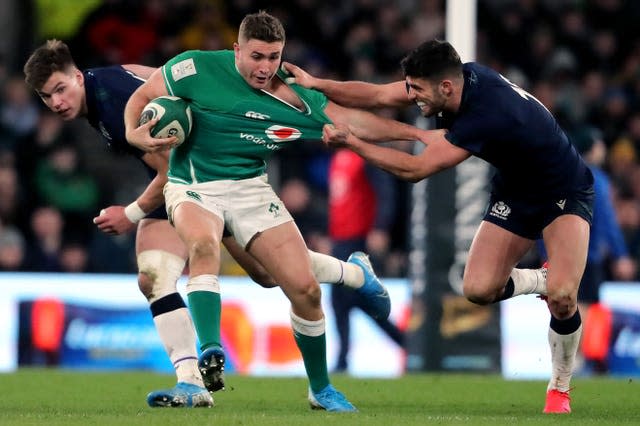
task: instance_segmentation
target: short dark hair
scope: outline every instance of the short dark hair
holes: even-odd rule
[[[52,74],[59,71],[66,72],[71,68],[75,68],[76,66],[69,48],[64,42],[55,39],[51,39],[34,51],[25,64],[23,69],[26,83],[34,89],[40,90]]]
[[[403,70],[404,76],[429,79],[441,78],[447,75],[455,74],[462,75],[462,63],[458,54],[451,44],[445,41],[437,40],[431,40],[423,43],[409,53],[402,59],[401,64]]]
[[[239,28],[239,39],[244,38],[244,40],[256,39],[262,41],[270,43],[275,42],[285,42],[285,30],[280,20],[264,11],[262,10],[256,13],[247,15],[242,21]]]

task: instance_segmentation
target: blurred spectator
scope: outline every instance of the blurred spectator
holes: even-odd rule
[[[0,224],[0,271],[11,272],[23,271],[26,269],[25,242],[24,238],[18,229],[14,227],[2,226]]]
[[[26,179],[32,176],[37,164],[47,157],[56,145],[65,141],[73,140],[75,136],[71,130],[57,114],[48,109],[42,108],[39,114],[37,125],[30,134],[24,136],[16,148],[16,156],[17,166],[24,174],[21,178]]]
[[[21,190],[15,168],[9,165],[0,165],[0,223],[9,224],[17,224],[20,218],[22,205],[21,194]]]
[[[634,111],[627,121],[626,128],[624,133],[624,137],[628,138],[631,143],[632,143],[635,150],[637,153],[640,149],[640,111]]]
[[[9,79],[5,84],[3,92],[3,100],[0,111],[0,122],[3,128],[7,130],[12,137],[16,138],[24,136],[35,130],[39,114],[37,105],[33,99],[30,91],[27,87],[22,77],[14,76]]]
[[[557,25],[558,29],[558,42],[563,46],[573,53],[576,60],[576,65],[578,69],[585,69],[591,53],[590,30],[585,17],[580,8],[573,4],[564,7],[561,13],[560,19]]]
[[[35,209],[31,217],[31,225],[29,242],[27,254],[27,259],[28,269],[35,272],[60,272],[62,268],[60,260],[60,254],[63,242],[63,237],[64,221],[61,212],[53,207],[44,206]]]
[[[35,182],[36,190],[43,204],[47,204],[56,207],[63,215],[68,225],[68,230],[87,235],[88,231],[92,226],[91,219],[95,216],[99,206],[100,192],[96,179],[82,166],[77,149],[72,143],[63,142],[55,146],[44,162],[40,163],[35,170]]]
[[[618,52],[618,44],[614,33],[609,30],[601,30],[594,34],[591,39],[592,47],[592,51],[589,57],[590,61],[587,65],[587,69],[594,69],[602,71],[609,74],[617,70],[618,62],[617,58]]]
[[[582,99],[581,103],[584,110],[584,114],[581,118],[586,121],[595,124],[598,119],[598,115],[603,108],[604,96],[606,89],[606,75],[599,71],[589,71],[583,76],[581,83],[581,93]]]
[[[611,87],[604,93],[604,98],[603,107],[595,121],[601,125],[597,126],[603,131],[603,136],[606,143],[611,144],[615,139],[619,135],[624,131],[625,125],[630,112],[629,108],[630,106],[628,96],[622,87]]]
[[[554,34],[550,28],[545,26],[542,26],[533,30],[526,44],[529,46],[530,52],[526,57],[519,61],[514,61],[515,64],[522,63],[522,68],[530,79],[537,80],[546,77],[544,73],[548,58],[552,58],[555,47],[555,43]]]
[[[608,161],[608,167],[611,177],[619,191],[624,194],[630,194],[630,184],[627,177],[631,176],[633,170],[637,167],[638,153],[632,142],[627,137],[623,137],[615,141],[609,152]]]
[[[16,160],[16,166],[19,173],[19,178],[23,185],[31,189],[24,192],[24,205],[28,208],[32,208],[38,204],[39,200],[39,196],[38,192],[32,190],[35,186],[36,177],[35,173],[40,163],[45,162],[56,145],[68,140],[73,140],[74,134],[55,113],[47,109],[43,109],[39,115],[37,127],[29,134],[21,138],[15,150]]]
[[[60,263],[62,272],[80,273],[85,272],[90,272],[89,267],[89,254],[86,246],[80,241],[68,241],[70,242],[65,242],[61,248],[60,259]]]
[[[617,217],[628,248],[637,263],[640,262],[640,203],[635,199],[628,197],[621,197],[616,203]],[[640,278],[636,275],[635,279]]]
[[[440,0],[418,0],[418,11],[414,15],[413,24],[413,28],[418,43],[427,40],[435,38],[442,38],[445,31],[444,1]]]
[[[388,253],[391,238],[389,234],[394,216],[395,197],[394,186],[395,180],[391,175],[366,163],[362,158],[350,150],[344,149],[337,151],[332,157],[329,174],[329,233],[332,244],[332,256],[345,261],[354,251],[364,251],[368,253],[375,269],[379,271]],[[348,367],[348,357],[350,342],[350,313],[353,308],[362,308],[357,294],[350,288],[342,286],[332,286],[331,291],[331,299],[340,343],[336,371],[346,371]],[[402,332],[387,319],[376,321],[377,325],[397,344],[402,347],[404,338]]]
[[[309,249],[326,254],[330,252],[330,244],[326,232],[326,204],[321,197],[313,196],[309,185],[301,179],[294,178],[284,182],[279,192],[279,196],[286,208],[293,217],[305,240]]]

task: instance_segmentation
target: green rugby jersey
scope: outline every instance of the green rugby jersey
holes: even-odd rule
[[[193,116],[193,127],[189,138],[170,153],[169,180],[178,183],[194,183],[218,180],[235,180],[256,177],[265,172],[267,158],[276,151],[291,143],[312,139],[321,139],[323,125],[331,122],[323,112],[328,100],[322,93],[304,88],[294,84],[290,86],[297,94],[305,105],[305,111],[301,111],[263,91],[251,88],[235,68],[234,51],[188,51],[180,54],[169,61],[161,68],[169,95],[181,97],[190,102]],[[280,73],[273,78],[284,78]]]

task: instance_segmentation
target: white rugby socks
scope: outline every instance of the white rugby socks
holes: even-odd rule
[[[547,390],[556,389],[562,392],[566,392],[570,390],[570,382],[574,368],[576,355],[580,341],[582,326],[572,333],[564,335],[560,334],[549,328],[548,339],[551,351],[552,367],[552,373],[551,378],[548,384]]]
[[[318,282],[322,283],[339,284],[343,284],[354,289],[360,288],[364,283],[364,274],[362,270],[358,265],[342,261],[334,257],[309,250],[309,254],[311,259],[313,272]]]
[[[512,297],[524,294],[535,294],[546,295],[547,293],[546,278],[546,268],[532,269],[520,269],[514,268],[510,275],[511,280],[513,281],[514,289]]]
[[[157,330],[173,365],[174,366],[178,382],[185,382],[204,387],[201,375],[198,369],[197,364],[198,359],[196,345],[196,339],[193,324],[187,307],[185,307],[153,317]]]

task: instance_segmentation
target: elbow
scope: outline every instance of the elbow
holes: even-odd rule
[[[396,176],[401,179],[407,181],[411,183],[417,183],[429,176],[418,169],[406,169],[398,172]]]
[[[408,172],[401,173],[398,177],[408,182],[412,183],[416,183],[422,180],[423,178],[422,176],[411,171],[406,171]]]
[[[411,160],[407,163],[405,171],[405,177],[404,179],[412,183],[416,183],[430,176],[430,172],[425,166],[423,161],[418,157],[412,157]]]
[[[435,167],[432,166],[426,167],[422,164],[418,163],[417,164],[413,164],[403,170],[403,171],[397,175],[402,179],[412,183],[416,183],[429,177],[438,172],[447,168],[446,166],[442,165]]]
[[[411,173],[406,180],[410,182],[411,183],[417,183],[429,177],[430,176],[429,174],[417,173]]]

